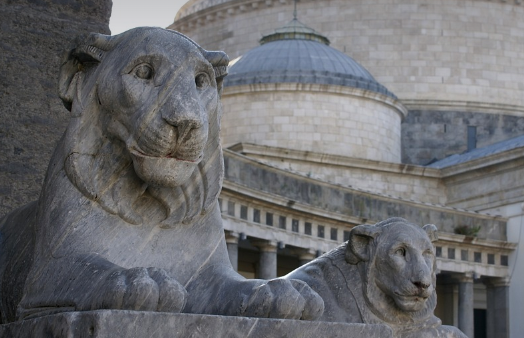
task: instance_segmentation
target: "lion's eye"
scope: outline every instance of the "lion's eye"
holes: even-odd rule
[[[405,256],[406,255],[406,251],[405,248],[398,248],[395,252],[395,254],[402,256]]]
[[[200,74],[199,74],[195,77],[195,81],[196,87],[201,89],[206,87],[209,86],[210,82],[209,76],[207,74],[203,73]]]
[[[141,64],[134,68],[134,74],[139,78],[147,80],[151,79],[153,76],[153,71],[152,67],[146,64]]]

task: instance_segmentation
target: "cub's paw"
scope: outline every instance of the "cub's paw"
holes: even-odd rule
[[[95,303],[92,307],[96,309],[116,309],[165,312],[181,312],[187,299],[187,293],[184,287],[166,273],[163,269],[153,268],[131,268],[133,269],[122,270],[111,273],[106,280],[96,292]]]
[[[323,314],[324,308],[324,303],[321,297],[305,283],[298,280],[273,279],[254,287],[251,294],[245,302],[243,302],[240,315],[251,317],[263,317],[292,319],[315,320],[319,318]]]

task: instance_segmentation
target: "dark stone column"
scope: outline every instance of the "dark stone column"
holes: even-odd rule
[[[229,258],[233,267],[235,271],[238,271],[238,248],[239,234],[237,233],[232,232],[228,231],[225,231],[225,238],[228,252]]]
[[[459,278],[458,313],[458,328],[465,334],[469,337],[474,337],[474,311],[473,306],[474,302],[473,291],[473,275],[469,273],[465,274]]]
[[[316,258],[316,252],[313,250],[307,249],[305,249],[298,254],[299,262],[300,266],[304,265]]]
[[[260,250],[260,252],[258,278],[263,279],[272,279],[277,277],[277,243],[269,241],[257,241],[252,243],[253,245],[258,247]]]
[[[509,280],[506,278],[490,278],[486,280],[487,294],[487,338],[509,338]]]

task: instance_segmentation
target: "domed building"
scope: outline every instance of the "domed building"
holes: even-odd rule
[[[261,45],[232,61],[226,81],[222,100],[225,112],[222,124],[223,145],[227,147],[237,143],[246,143],[343,156],[397,163],[401,161],[400,134],[400,125],[407,112],[394,95],[375,80],[370,73],[350,57],[329,46],[329,40],[301,23],[295,18],[288,24],[274,33],[263,37],[260,41]]]
[[[316,1],[300,0],[300,20],[319,30],[313,30],[289,15],[297,3],[287,0],[191,0],[180,10],[170,28],[183,32],[207,49],[225,50],[232,59],[223,92],[222,142],[225,156],[224,188],[219,199],[231,261],[245,277],[270,278],[282,275],[347,240],[351,227],[399,215],[417,224],[436,223],[440,233],[436,243],[438,304],[436,314],[445,324],[456,325],[470,337],[518,337],[524,326],[519,317],[524,312],[523,293],[517,285],[524,282],[524,268],[516,263],[524,258],[524,242],[519,234],[524,220],[524,48],[524,9],[519,3],[477,0],[430,3],[413,0],[401,0],[372,2],[336,0]]]

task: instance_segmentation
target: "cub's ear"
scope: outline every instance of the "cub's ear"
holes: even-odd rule
[[[427,224],[422,227],[422,228],[427,234],[431,242],[434,242],[438,240],[438,231],[437,227],[433,224]]]
[[[372,252],[371,245],[373,241],[381,232],[383,228],[370,225],[360,225],[353,228],[350,232],[349,238],[346,249],[345,256],[346,261],[350,264],[354,265],[361,261],[369,261],[371,257]]]
[[[204,51],[204,57],[210,62],[213,67],[215,73],[215,77],[217,85],[217,89],[220,96],[222,92],[223,81],[227,73],[227,67],[229,63],[229,58],[226,53],[219,51]]]
[[[58,85],[58,90],[59,96],[62,100],[65,107],[71,112],[72,107],[72,103],[76,93],[80,75],[90,65],[97,64],[101,62],[105,52],[103,48],[107,47],[111,37],[106,35],[92,33],[87,36],[81,36],[76,39],[76,47],[69,51],[65,52],[60,69]]]

